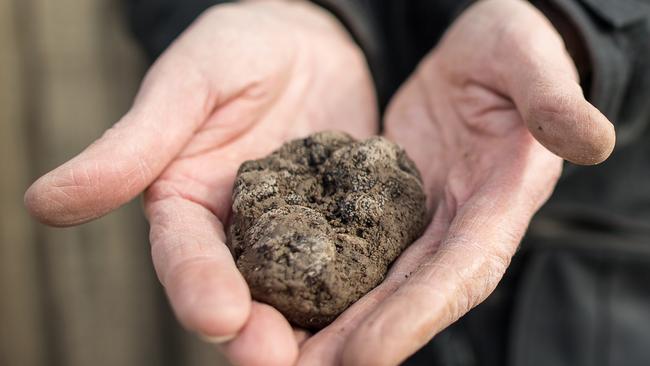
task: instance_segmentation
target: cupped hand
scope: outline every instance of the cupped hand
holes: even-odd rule
[[[488,296],[502,277],[534,213],[549,197],[560,174],[563,158],[578,164],[596,164],[606,159],[613,149],[615,136],[612,124],[585,100],[577,79],[577,73],[559,35],[541,13],[522,0],[486,0],[472,5],[451,27],[441,42],[422,62],[391,102],[385,120],[385,135],[402,145],[420,168],[428,198],[434,217],[424,235],[397,259],[383,283],[356,303],[331,325],[307,341],[302,348],[301,359],[306,364],[391,365],[399,363]]]
[[[217,6],[205,12],[159,59],[149,71],[130,111],[100,138],[79,155],[36,181],[26,193],[25,202],[31,213],[45,223],[57,226],[77,225],[103,215],[132,199],[146,189],[144,200],[145,211],[151,226],[152,255],[158,277],[164,286],[176,315],[186,328],[216,342],[230,340],[222,348],[235,364],[291,364],[297,356],[298,343],[288,322],[273,308],[251,300],[249,291],[225,244],[224,226],[230,211],[232,186],[238,165],[245,160],[263,156],[290,139],[326,129],[343,130],[359,138],[378,132],[377,108],[371,79],[362,54],[340,24],[323,10],[306,2],[260,1]]]

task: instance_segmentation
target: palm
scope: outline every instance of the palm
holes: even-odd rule
[[[482,300],[496,286],[507,266],[532,215],[549,196],[560,173],[562,160],[540,145],[529,132],[517,109],[512,101],[482,86],[478,81],[455,86],[435,65],[438,55],[434,55],[422,64],[419,71],[395,99],[387,119],[386,135],[402,144],[412,156],[421,170],[430,205],[436,213],[424,236],[406,251],[393,268],[396,273],[411,273],[427,266],[426,277],[440,281],[453,275],[464,286],[445,290],[454,292],[448,296],[457,300],[448,316],[453,321]],[[423,281],[422,274],[415,276],[410,282]]]
[[[429,313],[439,315],[435,310],[445,311],[451,322],[482,300],[498,283],[534,210],[548,197],[561,170],[561,159],[542,147],[529,133],[512,101],[476,83],[459,86],[450,81],[435,64],[437,55],[427,59],[392,101],[385,120],[385,135],[405,148],[421,171],[429,207],[436,214],[423,236],[406,250],[394,264],[383,284],[354,306],[320,336],[306,344],[306,353],[318,353],[313,358],[326,359],[344,347],[345,338],[328,337],[327,333],[340,334],[340,329],[354,329],[360,323],[369,323],[362,317],[382,303],[394,291],[417,291],[418,286],[426,286],[429,293],[439,292],[431,297]],[[459,302],[446,309],[433,309],[436,297],[442,294]],[[401,323],[409,324],[408,330],[422,318],[423,314],[403,309],[402,318],[412,315],[414,319],[400,319]],[[458,286],[454,288],[437,288],[435,283],[451,276]],[[523,199],[532,208],[525,210],[518,209]],[[495,243],[484,243],[488,237]],[[387,343],[394,343],[396,337],[392,337]],[[540,180],[539,171],[546,172]],[[376,348],[390,346],[384,343]]]
[[[549,196],[561,172],[562,159],[550,151],[582,164],[597,163],[611,153],[611,124],[581,97],[571,60],[564,52],[561,40],[542,15],[521,1],[495,0],[478,3],[454,24],[438,47],[426,58],[393,99],[385,116],[385,135],[403,146],[421,170],[430,209],[435,213],[426,232],[397,259],[383,283],[356,303],[333,323],[306,343],[302,350],[301,360],[323,360],[322,365],[331,363],[389,365],[399,362],[488,296],[502,277],[533,214]],[[580,123],[592,124],[594,136],[586,136]],[[523,43],[541,45],[537,50]],[[525,80],[525,76],[538,79]]]
[[[263,156],[287,140],[325,129],[340,129],[360,137],[376,132],[376,108],[368,72],[357,50],[335,34],[324,33],[318,27],[329,24],[292,25],[291,16],[270,4],[264,13],[256,14],[265,4],[261,4],[249,9],[229,9],[231,13],[216,12],[204,16],[180,42],[189,44],[181,50],[192,63],[179,65],[162,60],[161,64],[167,68],[197,70],[198,79],[192,96],[213,104],[209,111],[198,117],[196,130],[169,166],[150,188],[149,199],[156,199],[171,192],[199,203],[224,218],[229,206],[230,189],[238,166],[245,160]],[[216,29],[224,33],[244,34],[229,52],[225,62],[237,61],[236,69],[227,64],[219,67],[224,54],[218,35],[204,36],[223,21],[225,15],[231,23],[234,15],[242,19],[229,29]],[[229,82],[233,84],[223,97],[219,95]],[[257,24],[258,29],[251,33],[250,24]],[[264,45],[251,49],[250,43]],[[232,69],[232,73],[223,73],[228,68]],[[211,96],[221,100],[209,101]],[[268,16],[275,11],[278,16]],[[179,50],[172,48],[170,54]]]
[[[157,270],[177,314],[187,327],[208,335],[233,334],[245,323],[247,327],[263,326],[270,347],[288,356],[297,348],[287,321],[274,309],[255,302],[251,303],[246,285],[226,251],[223,224],[227,222],[231,205],[231,191],[237,169],[243,161],[263,156],[290,139],[326,129],[344,130],[358,138],[373,134],[377,127],[376,107],[368,71],[359,52],[327,18],[305,18],[311,22],[294,24],[293,16],[310,17],[314,16],[299,7],[296,14],[286,14],[284,9],[276,15],[274,4],[253,6],[266,10],[262,16],[247,11],[227,14],[231,22],[233,16],[242,16],[241,25],[257,24],[263,28],[254,33],[237,28],[228,31],[238,34],[251,35],[250,39],[237,39],[243,47],[234,57],[244,63],[237,66],[236,88],[203,119],[184,147],[149,188],[145,196],[145,208],[151,223],[152,253]],[[213,67],[214,61],[223,58],[223,49],[203,42],[190,42],[201,47],[182,51],[200,64],[192,66],[202,71],[205,95],[218,95],[225,83],[223,69]],[[201,34],[203,24],[220,24],[224,19],[209,19],[220,14],[207,15],[186,38]],[[176,241],[180,231],[190,237],[181,243]],[[251,51],[249,43],[261,44],[265,47]],[[237,342],[230,342],[231,353],[237,353]],[[244,359],[256,356],[247,352],[242,355]],[[212,312],[204,310],[214,304]],[[225,305],[236,308],[223,310]]]
[[[227,219],[230,208],[230,194],[237,169],[243,161],[260,157],[268,153],[289,139],[306,135],[312,132],[328,129],[346,130],[350,133],[359,136],[370,135],[373,131],[373,125],[329,123],[308,123],[295,125],[291,123],[273,122],[262,120],[255,122],[251,129],[236,137],[231,141],[222,142],[220,138],[202,138],[202,133],[211,134],[209,127],[203,128],[189,141],[187,146],[174,160],[170,165],[148,190],[146,203],[172,195],[198,203],[217,215],[222,220]],[[293,121],[291,116],[281,117],[281,121]]]

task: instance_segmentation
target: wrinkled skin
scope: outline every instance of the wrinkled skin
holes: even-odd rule
[[[232,183],[237,166],[244,160],[265,155],[286,140],[322,129],[343,129],[359,138],[375,132],[377,115],[368,71],[359,52],[336,21],[315,7],[295,2],[259,2],[215,7],[199,18],[150,70],[132,109],[123,119],[83,153],[38,180],[26,193],[26,204],[31,213],[45,223],[62,226],[83,223],[113,210],[146,188],[145,209],[151,224],[152,254],[156,270],[179,320],[188,328],[221,343],[221,349],[234,363],[244,365],[308,364],[391,365],[401,361],[489,295],[501,278],[532,216],[551,193],[561,169],[561,157],[580,164],[595,164],[607,158],[614,146],[614,127],[584,99],[572,62],[552,25],[535,9],[522,0],[484,0],[467,9],[394,97],[386,116],[386,136],[403,145],[421,170],[430,207],[437,212],[425,233],[396,261],[384,282],[349,308],[334,323],[314,335],[291,329],[287,321],[273,308],[253,301],[224,244],[223,223],[227,217]]]

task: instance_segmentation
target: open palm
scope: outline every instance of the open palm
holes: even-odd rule
[[[482,300],[494,289],[504,272],[534,212],[547,200],[561,171],[561,157],[580,164],[595,164],[607,158],[614,144],[613,126],[583,98],[573,65],[558,34],[540,13],[522,0],[484,0],[468,9],[395,96],[385,118],[385,134],[406,149],[421,170],[433,218],[425,234],[397,259],[384,282],[349,308],[332,324],[311,337],[292,329],[284,317],[270,306],[254,302],[225,245],[224,224],[229,218],[231,187],[240,162],[266,154],[287,140],[325,129],[339,129],[360,137],[376,132],[377,113],[371,81],[361,53],[335,21],[320,10],[303,2],[249,2],[215,7],[202,16],[152,67],[130,112],[94,144],[72,160],[39,179],[26,193],[26,203],[32,214],[48,224],[64,226],[82,223],[111,211],[145,190],[145,210],[151,225],[152,257],[179,320],[189,329],[223,345],[223,350],[237,365],[312,364],[389,365],[398,363]]]
[[[378,132],[377,111],[372,82],[362,53],[335,19],[319,8],[304,2],[244,2],[239,4],[218,6],[206,12],[172,45],[150,70],[131,109],[126,116],[81,154],[38,180],[26,193],[26,203],[32,214],[48,224],[61,226],[78,224],[99,217],[133,198],[147,188],[144,198],[145,211],[151,225],[150,234],[154,264],[178,318],[186,327],[216,342],[238,337],[228,344],[228,355],[237,363],[285,364],[296,357],[298,349],[292,329],[281,314],[269,306],[251,301],[249,290],[225,245],[224,227],[230,212],[232,186],[237,169],[244,160],[261,157],[290,139],[327,129],[343,130],[357,137],[364,137]],[[256,352],[250,352],[250,336],[255,339]]]
[[[357,302],[331,325],[306,342],[300,355],[305,364],[396,365],[421,347],[439,332],[486,298],[501,279],[533,215],[549,196],[560,175],[563,157],[579,164],[595,164],[607,158],[613,148],[614,136],[612,124],[584,99],[573,64],[559,36],[545,18],[529,4],[518,0],[491,0],[477,3],[458,19],[438,46],[422,62],[391,102],[385,118],[385,135],[403,146],[421,171],[431,210],[435,213],[431,223],[423,235],[397,259],[383,283]]]

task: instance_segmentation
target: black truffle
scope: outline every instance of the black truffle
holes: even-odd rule
[[[242,163],[236,178],[233,195],[233,215],[229,235],[229,245],[238,267],[249,284],[253,298],[275,307],[297,326],[317,330],[327,325],[349,306],[382,281],[390,265],[409,244],[419,237],[427,222],[426,201],[419,172],[404,150],[382,137],[374,137],[359,142],[346,134],[335,132],[320,132],[303,139],[290,141],[265,158]]]

